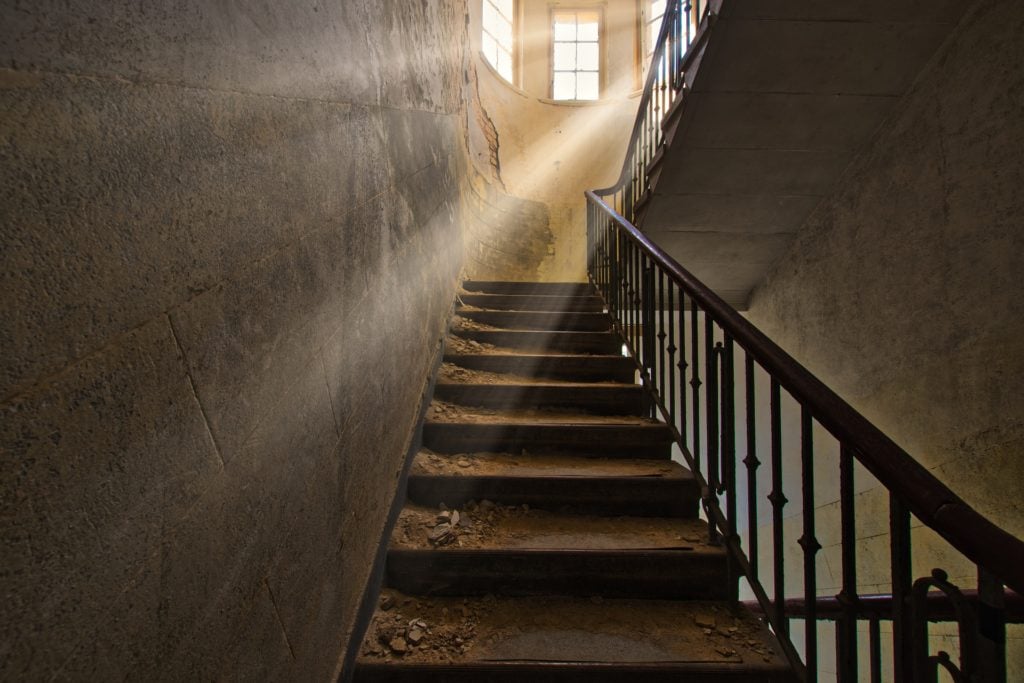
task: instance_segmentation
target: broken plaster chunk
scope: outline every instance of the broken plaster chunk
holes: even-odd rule
[[[390,610],[394,605],[394,599],[392,595],[384,594],[386,595],[381,595],[379,603],[380,609],[384,611]]]
[[[407,636],[408,642],[416,645],[420,643],[424,636],[423,632],[419,627],[415,627],[408,630]]]
[[[468,459],[464,458],[457,459],[457,465],[462,468],[468,468],[472,466],[472,463]]]
[[[694,621],[697,626],[702,627],[708,629],[713,629],[716,625],[716,621],[714,617],[711,617],[700,615],[694,617]]]
[[[395,637],[389,642],[389,646],[392,651],[400,654],[404,654],[408,650],[408,646],[406,640],[401,637]]]
[[[460,522],[460,514],[457,510],[453,510],[450,515],[450,522],[453,527],[458,526]]]

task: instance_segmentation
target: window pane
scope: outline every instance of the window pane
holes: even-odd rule
[[[572,41],[576,40],[576,29],[575,16],[556,15],[554,26],[554,40],[559,41]]]
[[[496,42],[486,32],[482,37],[482,51],[484,55],[491,64],[493,66],[497,67],[497,54],[498,50]]]
[[[482,22],[482,26],[485,31],[494,32],[500,18],[494,6],[489,2],[484,2],[483,7]]]
[[[501,20],[496,28],[494,35],[500,45],[511,52],[513,45],[513,36],[512,27],[510,23]]]
[[[597,73],[582,72],[577,74],[577,94],[576,98],[582,100],[595,100],[599,98],[599,77]]]
[[[599,52],[597,43],[578,43],[578,70],[595,71],[599,70]]]
[[[555,43],[554,48],[554,69],[560,71],[570,71],[577,69],[576,54],[576,43]]]
[[[500,75],[510,82],[512,81],[512,62],[511,55],[509,52],[499,49],[497,57],[498,61],[496,67]]]
[[[500,12],[507,18],[511,20],[513,17],[513,4],[514,0],[489,0],[494,3]],[[664,0],[660,1],[664,4]]]
[[[576,98],[575,93],[576,73],[555,72],[553,82],[553,98],[557,100],[571,100]]]
[[[595,19],[585,22],[581,20],[578,27],[578,40],[583,41],[598,41],[598,23],[595,17]]]
[[[653,52],[656,46],[661,27],[659,22],[655,22],[649,25],[649,33],[647,51],[649,53]]]

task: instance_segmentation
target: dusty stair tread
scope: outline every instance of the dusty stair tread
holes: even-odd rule
[[[498,453],[478,453],[451,455],[440,455],[422,449],[414,459],[410,473],[417,476],[498,477],[529,478],[624,478],[663,479],[693,481],[693,473],[675,461],[638,459],[584,458],[557,454],[529,455]]]
[[[447,345],[443,360],[447,364],[468,370],[548,379],[592,382],[599,381],[615,381],[625,383],[634,383],[636,375],[636,367],[632,359],[618,354],[595,355],[583,354],[516,352],[509,350],[484,349],[482,345],[478,348],[470,346],[455,346]]]
[[[570,509],[579,513],[657,517],[697,517],[700,494],[699,487],[691,472],[672,460],[644,460],[593,458],[553,454],[543,455],[525,455],[505,453],[437,454],[424,449],[415,457],[408,479],[408,499],[419,504],[437,506],[443,502],[453,506],[463,506],[470,502],[485,499],[502,504],[524,504],[551,509]]]
[[[769,631],[743,607],[722,602],[546,597],[514,598],[413,598],[386,588],[381,600],[388,610],[378,608],[357,658],[356,681],[401,680],[519,680],[529,670],[544,676],[536,680],[613,680],[627,672],[646,672],[642,680],[678,680],[679,674],[712,674],[714,678],[689,678],[685,680],[792,680],[786,663]]]
[[[481,324],[474,327],[460,326],[452,326],[452,333],[464,339],[497,347],[528,350],[535,352],[541,350],[606,355],[618,352],[622,346],[622,340],[613,332],[549,331],[495,329],[481,329]]]
[[[461,291],[458,295],[458,299],[462,304],[492,310],[525,310],[548,311],[579,311],[600,312],[604,311],[604,301],[598,296],[593,294],[584,296],[551,294],[497,294]]]
[[[435,546],[428,539],[429,532],[439,523],[439,509],[408,503],[401,511],[391,538],[391,547],[446,552],[477,549],[567,551],[608,550],[674,550],[697,554],[724,556],[723,547],[708,545],[708,523],[698,519],[631,517],[611,517],[548,511],[524,506],[504,505],[476,506],[458,511],[461,519],[454,527],[456,542]]]
[[[491,408],[459,404],[435,398],[428,408],[426,415],[427,424],[514,425],[548,425],[555,424],[569,426],[626,426],[641,427],[659,431],[668,429],[667,425],[647,417],[635,415],[609,415],[595,414],[571,408]]]
[[[445,360],[439,369],[437,379],[438,385],[472,384],[483,385],[536,385],[566,387],[577,387],[588,390],[594,387],[608,386],[631,387],[640,385],[611,379],[607,380],[580,381],[575,379],[564,379],[508,372],[499,372],[469,368],[458,364],[459,356],[451,356],[452,361]],[[520,367],[510,366],[518,370],[529,371],[529,364],[524,364]],[[482,367],[488,367],[483,362]]]
[[[461,406],[498,410],[524,409],[539,410],[575,410],[606,415],[641,415],[646,412],[643,390],[640,385],[614,384],[590,385],[577,383],[503,382],[455,382],[439,381],[435,386],[434,399]]]
[[[538,282],[516,281],[489,281],[467,280],[462,283],[462,291],[497,294],[539,294],[573,296],[590,296],[596,293],[594,288],[590,283],[576,282]]]
[[[593,456],[633,458],[667,459],[671,456],[672,433],[665,424],[622,421],[587,421],[578,419],[545,421],[518,419],[475,421],[471,419],[436,420],[428,418],[423,425],[423,446],[434,451],[447,453],[486,452],[572,453]]]
[[[462,306],[457,308],[455,312],[457,317],[453,322],[453,329],[462,329],[472,325],[479,325],[486,329],[553,331],[579,331],[604,332],[612,329],[612,319],[608,314],[601,312],[538,311],[526,310],[503,310],[483,309]]]

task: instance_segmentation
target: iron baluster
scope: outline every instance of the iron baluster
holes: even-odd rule
[[[911,546],[910,513],[894,493],[890,493],[890,535],[891,575],[893,602],[893,670],[895,683],[909,683],[913,680],[911,639],[909,630],[911,579]]]
[[[676,377],[676,363],[675,356],[677,349],[675,345],[676,327],[676,311],[674,303],[674,286],[670,280],[668,287],[668,304],[669,316],[667,358],[668,381],[667,390],[669,400],[668,409],[670,417],[669,422],[678,426],[679,422],[676,410]]]
[[[931,575],[915,581],[911,590],[911,622],[906,632],[912,643],[912,670],[915,683],[928,683],[937,680],[937,667],[941,666],[949,672],[955,681],[968,681],[977,680],[977,656],[976,652],[978,628],[975,613],[960,590],[949,582],[946,572],[940,569],[933,569]],[[939,589],[947,596],[953,609],[959,632],[960,652],[960,667],[952,663],[947,653],[940,651],[934,657],[929,655],[928,616],[928,593],[932,587]]]
[[[979,678],[984,681],[991,681],[995,683],[1005,683],[1007,679],[1006,662],[1006,618],[1004,585],[989,572],[978,566],[977,637],[977,657]]]
[[[643,365],[645,377],[645,383],[651,396],[656,396],[657,392],[654,383],[654,362],[655,356],[654,349],[656,341],[654,319],[654,270],[647,262],[647,258],[641,258],[641,265],[643,280],[641,289],[643,294],[641,298],[642,314]]]
[[[776,623],[780,624],[788,637],[788,623],[785,618],[785,591],[783,545],[784,540],[783,525],[783,507],[788,501],[783,492],[781,438],[781,395],[779,382],[773,378],[770,387],[770,425],[772,490],[768,497],[773,507],[772,521],[773,557],[774,608]]]
[[[690,324],[691,332],[691,361],[690,368],[692,395],[691,415],[693,436],[692,453],[694,461],[693,466],[696,471],[700,472],[701,454],[700,403],[699,393],[701,385],[699,369],[699,346],[698,319],[699,309],[695,301],[691,298]]]
[[[658,400],[664,402],[665,395],[666,365],[666,348],[665,341],[667,337],[665,312],[666,300],[666,278],[663,270],[658,269],[657,274],[658,282],[657,295],[658,340],[657,344],[658,350],[657,359],[658,371],[657,392]],[[655,417],[655,409],[652,403],[651,410],[651,417]]]
[[[722,478],[721,487],[724,491],[726,502],[725,516],[726,520],[726,531],[729,543],[739,544],[739,537],[737,533],[737,513],[735,463],[736,454],[735,439],[735,381],[733,357],[734,353],[734,342],[729,334],[725,332],[722,353],[722,379],[720,387],[722,432],[721,437],[721,458]],[[735,560],[730,553],[727,558],[729,571],[729,584],[733,599],[737,599],[738,581],[738,573]]]
[[[813,476],[814,453],[813,442],[813,422],[809,408],[801,406],[801,486],[803,533],[798,542],[803,552],[804,586],[804,597],[806,606],[805,627],[805,661],[808,671],[817,672],[817,623],[816,580],[816,554],[822,548],[815,535],[814,481]]]
[[[717,505],[717,496],[720,483],[719,447],[718,362],[721,348],[715,346],[713,321],[709,315],[704,315],[705,370],[706,384],[705,390],[707,455],[707,487],[702,493],[704,508],[708,519],[709,533],[709,543],[719,543],[718,529],[712,512]]]
[[[880,622],[878,618],[873,617],[869,621],[869,646],[870,680],[871,683],[881,683],[881,649]]]
[[[688,438],[689,432],[687,410],[687,370],[689,366],[687,361],[686,300],[685,292],[680,288],[679,299],[679,358],[678,362],[679,376],[679,421],[681,425],[681,438],[684,445],[689,443]]]
[[[836,626],[837,649],[837,665],[838,683],[856,683],[858,674],[857,641],[857,611],[858,599],[856,569],[856,539],[854,497],[853,457],[847,445],[841,443],[839,464],[840,482],[841,546],[842,588],[837,597],[844,611]]]
[[[756,408],[754,378],[754,363],[752,355],[747,351],[745,358],[746,430],[746,456],[743,461],[747,469],[748,539],[748,557],[753,581],[758,580],[758,556],[757,495],[757,469],[761,464],[757,457],[756,436]]]

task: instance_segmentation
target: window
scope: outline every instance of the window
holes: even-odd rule
[[[591,10],[569,11],[558,10],[553,13],[553,62],[552,97],[556,100],[597,100],[600,94],[600,50],[599,46],[600,24],[600,12]]]
[[[643,33],[644,55],[644,63],[648,64],[657,44],[663,18],[666,8],[666,0],[649,0],[646,4],[643,19],[644,24],[642,28]]]
[[[482,27],[482,51],[484,56],[500,75],[508,81],[513,83],[513,56],[514,34],[513,30],[514,6],[514,0],[483,0]]]

